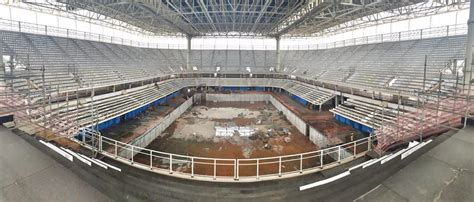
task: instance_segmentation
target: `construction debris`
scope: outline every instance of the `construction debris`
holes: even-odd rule
[[[264,148],[269,150],[270,149],[273,147],[269,144],[265,144],[264,147]]]

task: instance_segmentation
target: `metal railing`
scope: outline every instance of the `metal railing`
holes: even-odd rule
[[[4,30],[27,33],[70,38],[116,44],[145,48],[170,49],[187,49],[187,44],[181,44],[160,43],[148,42],[143,42],[106,35],[63,28],[4,19],[0,19],[0,30]],[[326,49],[350,46],[377,43],[402,41],[411,40],[462,35],[467,34],[467,25],[463,24],[452,25],[437,27],[415,30],[406,31],[375,35],[344,40],[329,43],[300,45],[281,45],[281,50],[311,50]],[[192,49],[203,50],[215,50],[219,49],[230,50],[275,50],[277,45],[227,45],[216,44],[212,45],[192,45]]]
[[[316,172],[336,166],[362,156],[372,149],[375,138],[372,136],[324,149],[309,152],[279,156],[272,157],[241,159],[219,158],[213,158],[183,155],[157,151],[125,143],[99,135],[94,135],[91,133],[85,133],[83,137],[74,140],[84,146],[105,156],[126,164],[142,169],[162,174],[171,175],[184,178],[192,178],[197,180],[214,181],[250,181],[267,180],[284,177]],[[98,140],[99,146],[90,145],[91,140]],[[344,155],[343,149],[352,155]],[[130,159],[126,154],[131,153]]]

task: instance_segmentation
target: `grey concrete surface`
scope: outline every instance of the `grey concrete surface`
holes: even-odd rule
[[[401,170],[382,182],[380,185],[355,200],[357,201],[415,201],[419,202],[428,201],[432,202],[443,201],[470,202],[474,201],[474,126],[467,126],[467,128],[458,132],[448,139],[437,146],[428,151]]]
[[[54,159],[36,148],[22,138],[3,127],[0,127],[0,202],[45,201],[51,202],[58,201],[110,201],[112,200],[91,186]]]
[[[288,179],[250,183],[224,183],[195,181],[150,173],[106,158],[102,160],[121,168],[122,173],[110,169],[106,170],[97,166],[90,167],[78,161],[71,162],[46,147],[30,136],[24,135],[18,136],[3,128],[0,129],[0,202],[9,201],[168,201],[353,201],[473,201],[473,174],[471,157],[472,151],[465,147],[473,148],[472,127],[453,136],[449,134],[436,137],[434,141],[403,160],[395,159],[387,163],[375,165],[364,169],[360,168],[352,171],[350,176],[322,186],[299,192],[300,186],[331,177],[345,171],[349,167],[361,163],[362,159],[322,172],[310,174]],[[454,159],[443,152],[452,152]],[[450,147],[462,147],[454,149]]]

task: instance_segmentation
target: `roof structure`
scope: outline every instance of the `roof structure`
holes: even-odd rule
[[[450,1],[402,0],[397,1],[393,0],[22,0],[27,3],[58,8],[71,12],[79,10],[87,10],[103,17],[116,20],[158,35],[214,36],[260,36],[279,37],[284,35],[299,36],[310,36],[336,26],[378,13],[385,12],[404,14],[411,13],[403,8],[422,3],[431,2],[437,3],[437,5],[446,4]]]

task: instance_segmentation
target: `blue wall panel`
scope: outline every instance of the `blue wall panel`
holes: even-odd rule
[[[134,118],[146,111],[149,107],[153,106],[157,106],[165,103],[171,99],[177,97],[179,94],[179,90],[175,92],[168,95],[163,98],[158,99],[149,104],[143,106],[139,108],[127,113],[120,117],[117,117],[108,121],[102,123],[97,126],[97,130],[101,131],[106,129],[114,125],[116,125],[120,123],[122,116],[124,121],[125,120],[129,120]]]
[[[349,119],[339,115],[336,115],[335,118],[338,121],[345,124],[349,125],[355,129],[359,131],[367,134],[371,133],[373,129],[371,128],[361,124],[353,121]]]
[[[304,105],[305,107],[308,103],[308,102],[302,98],[300,98],[300,97],[295,95],[291,95],[291,98],[300,103]]]
[[[105,122],[101,123],[97,126],[97,130],[101,131],[102,130],[106,129],[114,125],[116,125],[120,123],[121,121],[120,117],[115,117],[117,118],[114,118]]]

